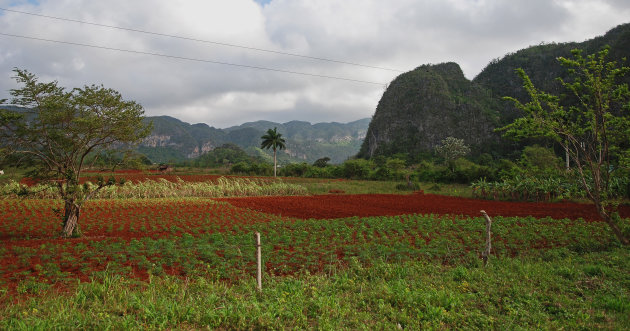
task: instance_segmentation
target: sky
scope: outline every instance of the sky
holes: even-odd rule
[[[10,98],[9,91],[19,86],[12,77],[14,68],[26,69],[45,82],[54,80],[68,89],[97,83],[119,91],[125,99],[134,100],[143,105],[147,116],[168,115],[190,123],[202,123],[221,128],[258,120],[285,122],[296,120],[312,122],[348,122],[372,116],[387,85],[397,76],[421,65],[454,62],[459,64],[467,78],[472,79],[492,60],[532,45],[553,42],[583,41],[603,34],[617,25],[630,22],[630,1],[623,0],[336,0],[39,0],[0,0],[0,98]]]

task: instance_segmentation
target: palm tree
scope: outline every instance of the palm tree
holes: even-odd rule
[[[282,149],[286,148],[285,144],[285,140],[282,138],[282,134],[278,133],[276,128],[272,129],[268,129],[267,133],[260,138],[263,139],[261,144],[261,148],[265,148],[267,149],[272,148],[274,153],[274,177],[276,177],[277,164],[276,157],[276,149]]]

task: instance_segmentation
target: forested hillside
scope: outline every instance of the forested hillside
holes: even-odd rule
[[[446,137],[451,136],[462,139],[477,153],[487,150],[489,146],[497,145],[500,137],[493,131],[499,120],[498,105],[487,90],[465,78],[461,69],[456,63],[445,63],[436,65],[423,65],[410,72],[402,74],[393,81],[385,92],[379,103],[358,156],[368,158],[380,155],[388,156],[398,153],[409,153],[417,158],[424,153],[429,153]]]
[[[623,24],[611,30],[603,36],[579,43],[557,43],[532,46],[490,62],[482,72],[471,81],[464,77],[458,65],[454,63],[421,66],[399,76],[391,83],[378,104],[364,142],[359,153],[359,157],[370,158],[380,155],[391,156],[397,153],[409,153],[410,159],[418,159],[432,152],[442,139],[450,136],[462,139],[471,147],[473,156],[483,152],[504,158],[522,146],[501,137],[493,130],[511,122],[522,114],[514,108],[513,103],[502,100],[505,95],[525,101],[528,97],[522,86],[522,81],[514,71],[518,68],[523,68],[535,85],[546,91],[559,94],[559,85],[555,77],[564,77],[566,72],[557,61],[557,57],[570,57],[572,49],[581,49],[586,54],[590,54],[610,45],[610,58],[619,61],[630,57],[630,24]]]
[[[479,75],[473,79],[473,83],[477,83],[491,91],[493,97],[501,101],[499,111],[501,124],[510,123],[521,114],[514,108],[512,103],[500,100],[504,96],[508,96],[523,100],[527,99],[527,93],[522,87],[522,80],[515,74],[515,69],[520,68],[524,69],[536,86],[546,91],[556,94],[561,92],[559,83],[555,77],[566,77],[566,69],[559,65],[557,57],[570,57],[572,49],[581,49],[584,54],[593,54],[608,45],[610,49],[609,55],[610,59],[620,62],[625,58],[630,59],[630,23],[613,28],[603,36],[582,42],[544,44],[530,47],[505,56],[489,63]]]

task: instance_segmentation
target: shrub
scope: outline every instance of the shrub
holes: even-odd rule
[[[280,169],[280,174],[281,176],[302,177],[311,167],[313,167],[308,164],[303,162],[304,163],[293,163],[286,165]]]
[[[342,170],[343,177],[347,178],[356,179],[367,179],[370,173],[372,166],[372,162],[362,159],[354,159],[345,161],[342,165]]]

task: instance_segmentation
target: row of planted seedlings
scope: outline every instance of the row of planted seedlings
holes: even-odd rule
[[[76,280],[100,279],[105,274],[114,274],[146,280],[157,275],[201,276],[228,281],[243,277],[253,277],[255,268],[253,232],[262,232],[265,273],[274,277],[302,272],[327,273],[345,267],[352,259],[366,266],[378,261],[390,261],[422,260],[453,265],[477,263],[484,244],[484,221],[480,218],[427,215],[411,215],[323,220],[306,220],[292,219],[235,208],[228,204],[197,199],[171,200],[173,206],[184,205],[191,210],[197,207],[196,212],[181,212],[164,220],[178,231],[153,232],[126,237],[122,236],[98,237],[86,229],[86,238],[62,241],[51,239],[25,240],[3,239],[0,249],[0,286],[6,292],[33,293],[50,286],[76,284]],[[551,248],[563,247],[576,250],[600,249],[614,242],[604,223],[578,220],[565,220],[495,217],[492,256],[496,259],[520,255],[539,254]],[[137,213],[124,215],[132,225],[149,226],[152,221],[139,209]],[[83,213],[85,223],[101,223],[104,228],[116,223],[116,217],[97,221],[88,213]],[[110,208],[112,212],[130,203],[114,200],[101,208]],[[163,200],[155,200],[155,209],[164,212],[168,203]],[[210,210],[206,217],[197,216],[203,209]]]

